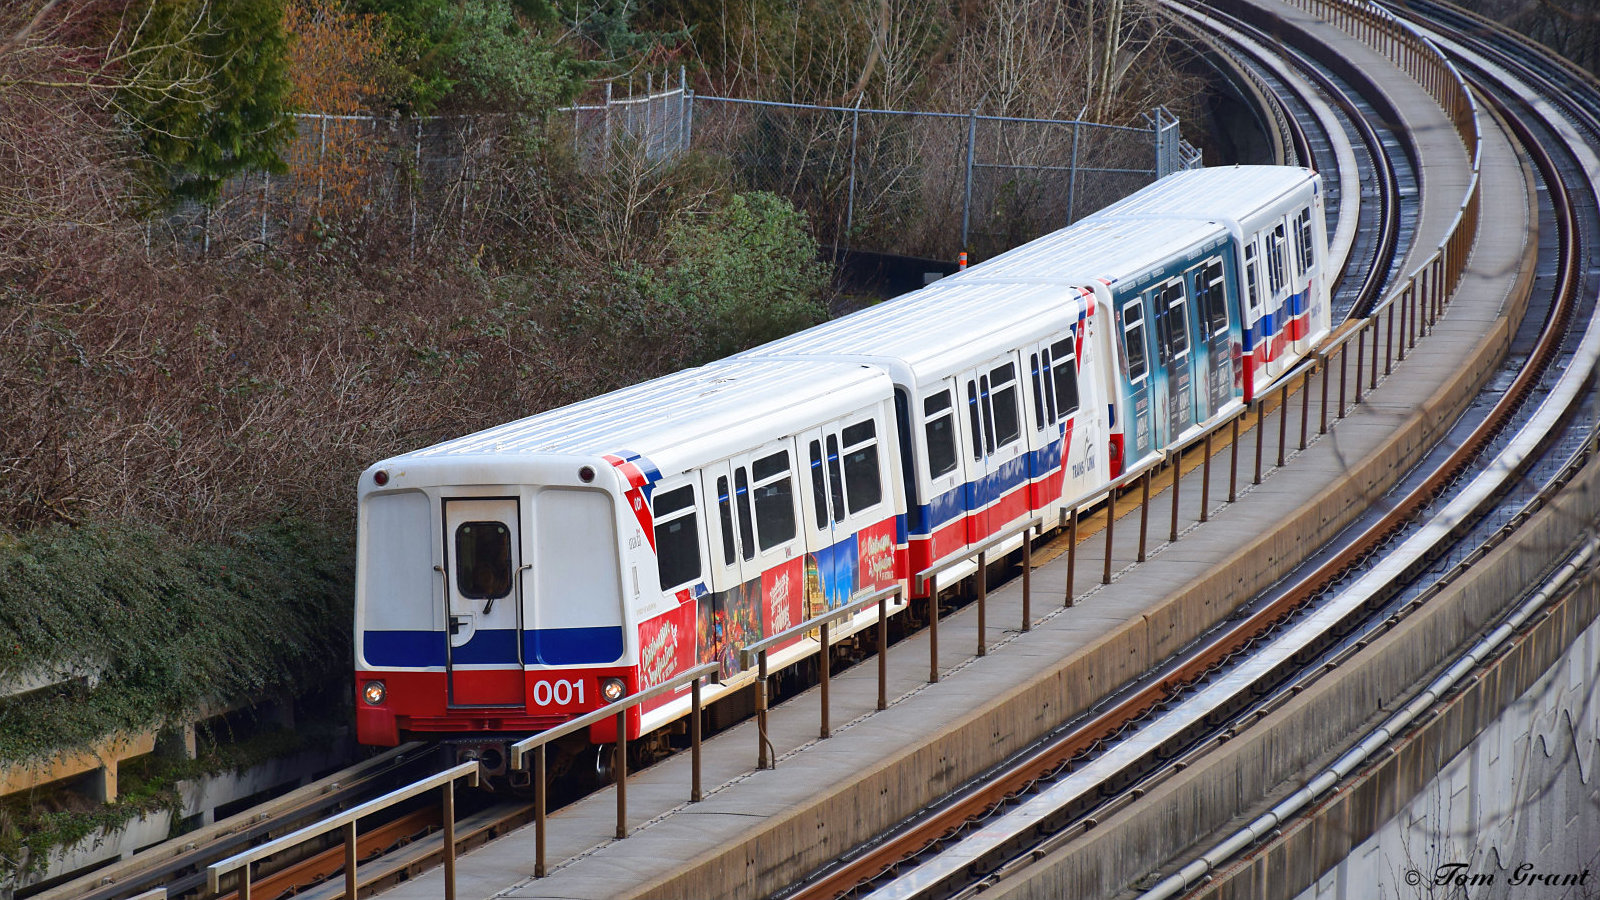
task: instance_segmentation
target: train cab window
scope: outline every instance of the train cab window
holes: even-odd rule
[[[1141,302],[1138,297],[1124,307],[1123,338],[1128,364],[1128,378],[1131,383],[1137,383],[1144,378],[1148,370],[1145,339],[1145,327]]]
[[[813,439],[809,445],[809,453],[813,498],[816,526],[818,530],[826,529],[829,524],[828,496],[822,459],[821,442]]]
[[[981,460],[983,456],[981,417],[976,382],[969,380],[967,384],[968,403],[972,451],[974,460]]]
[[[719,518],[722,536],[723,566],[733,566],[736,560],[734,542],[734,525],[729,480],[726,476],[720,476],[716,483],[718,499]]]
[[[1197,310],[1210,335],[1218,335],[1228,329],[1228,316],[1222,280],[1222,264],[1214,260],[1203,267],[1196,280],[1196,294]]]
[[[465,522],[456,528],[455,549],[457,591],[465,599],[491,599],[503,597],[510,593],[512,586],[511,536],[509,528],[501,521]]]
[[[765,551],[792,540],[796,533],[793,492],[788,451],[781,451],[753,461],[751,470],[754,481],[753,493],[757,536],[761,550]]]
[[[844,480],[841,474],[838,438],[834,435],[828,435],[826,439],[827,443],[827,457],[830,493],[832,504],[832,521],[836,524],[842,521],[845,515]]]
[[[874,421],[868,420],[843,429],[845,486],[851,515],[879,504],[882,492]]]
[[[1079,406],[1079,396],[1074,345],[1074,339],[1070,337],[1054,343],[1050,349],[1051,372],[1055,398],[1060,418],[1064,419],[1076,412]]]
[[[1295,224],[1298,276],[1304,277],[1310,269],[1312,262],[1313,233],[1311,219],[1311,212],[1309,207],[1301,210],[1297,215]]]
[[[994,412],[994,422],[995,446],[1004,448],[1020,438],[1020,417],[1018,407],[1018,394],[1015,364],[1008,363],[990,371],[990,399]]]
[[[1246,294],[1251,314],[1259,315],[1261,304],[1259,286],[1259,268],[1257,260],[1257,245],[1253,240],[1244,247]]]
[[[654,529],[660,585],[663,590],[671,590],[698,579],[701,574],[700,543],[692,484],[665,492],[656,494],[652,503],[655,524]]]
[[[955,440],[955,419],[949,392],[942,391],[924,400],[926,449],[929,478],[937,478],[955,469],[957,464]]]
[[[1189,348],[1188,321],[1183,283],[1181,279],[1170,283],[1159,292],[1157,299],[1158,325],[1166,359],[1177,359],[1187,355]]]
[[[737,508],[739,527],[740,549],[742,558],[747,561],[754,559],[754,531],[750,500],[749,482],[746,469],[742,466],[735,469],[735,499]]]
[[[1287,282],[1284,259],[1285,247],[1285,226],[1280,223],[1270,233],[1267,244],[1267,267],[1272,295],[1275,295],[1283,289]]]

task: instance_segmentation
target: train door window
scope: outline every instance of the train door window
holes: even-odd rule
[[[1001,448],[1009,445],[1019,439],[1021,426],[1018,405],[1018,391],[1015,363],[1007,363],[990,371],[990,405],[993,409],[995,445]]]
[[[1046,422],[1053,425],[1058,421],[1056,405],[1056,398],[1052,368],[1052,357],[1050,349],[1045,349],[1042,353],[1042,367],[1041,371],[1046,410]]]
[[[1060,417],[1064,419],[1076,412],[1079,406],[1079,396],[1074,345],[1074,339],[1070,337],[1054,343],[1050,349],[1053,388]]]
[[[510,593],[512,584],[511,532],[504,523],[495,521],[476,521],[459,524],[455,534],[455,564],[458,593],[465,599],[493,599],[503,597]]]
[[[656,494],[652,504],[659,579],[662,590],[669,591],[698,579],[701,574],[700,546],[693,487],[685,486]]]
[[[1163,288],[1161,306],[1164,310],[1167,323],[1167,337],[1169,358],[1177,359],[1186,356],[1190,348],[1185,292],[1182,279],[1178,279]]]
[[[1196,299],[1199,314],[1210,335],[1219,335],[1228,328],[1228,317],[1226,299],[1222,285],[1222,264],[1216,260],[1206,263],[1196,279]]]
[[[840,468],[839,447],[837,436],[831,434],[826,437],[827,445],[827,457],[831,502],[832,500],[832,521],[836,524],[843,520],[845,513],[845,507],[843,481]]]
[[[1295,225],[1296,244],[1297,250],[1298,275],[1303,278],[1310,269],[1313,258],[1312,250],[1313,244],[1313,236],[1310,207],[1302,209],[1297,215]]]
[[[1273,230],[1268,237],[1267,248],[1267,269],[1269,277],[1271,291],[1274,296],[1282,290],[1286,284],[1284,256],[1285,248],[1285,227],[1281,222]]]
[[[976,382],[969,380],[967,384],[967,389],[972,451],[974,460],[981,460],[983,456],[982,441],[981,413],[979,409],[979,403]]]
[[[1128,362],[1128,378],[1131,383],[1138,383],[1146,376],[1148,368],[1145,339],[1145,328],[1141,298],[1136,297],[1125,306],[1123,312],[1124,347]]]
[[[788,451],[784,450],[755,460],[751,466],[756,527],[760,550],[765,551],[792,540],[796,533],[793,491]]]
[[[949,392],[942,391],[924,399],[926,449],[929,479],[940,477],[956,468],[955,419]]]
[[[1257,260],[1257,243],[1253,240],[1244,247],[1246,293],[1249,309],[1253,316],[1259,315],[1261,305],[1259,285],[1259,268]]]
[[[736,488],[735,499],[738,515],[740,545],[741,557],[747,561],[754,559],[754,532],[751,508],[748,476],[745,468],[741,466],[735,469],[735,484]]]
[[[813,497],[815,511],[816,526],[818,530],[826,529],[829,524],[828,496],[822,458],[821,441],[814,440],[809,443],[809,451]]]
[[[726,476],[719,476],[716,483],[718,498],[718,505],[722,539],[723,565],[728,568],[736,563],[735,550],[734,525],[729,480]]]
[[[992,454],[995,449],[994,437],[995,431],[992,401],[989,378],[986,374],[979,377],[979,391],[982,401],[981,405],[984,431],[984,446],[986,454]]]
[[[874,421],[868,420],[843,429],[845,483],[850,513],[855,514],[878,504],[882,496],[882,491]]]
[[[1042,430],[1046,425],[1046,405],[1042,382],[1039,353],[1032,353],[1030,357],[1030,363],[1031,379],[1033,390],[1035,429]],[[1050,416],[1051,422],[1055,418],[1052,411]]]

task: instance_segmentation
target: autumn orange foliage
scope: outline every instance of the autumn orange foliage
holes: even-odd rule
[[[375,77],[386,47],[381,23],[375,16],[351,13],[340,0],[291,0],[285,8],[285,32],[290,35],[291,107],[299,112],[320,114],[329,118],[302,118],[298,138],[285,156],[301,187],[294,193],[298,214],[312,220],[344,219],[359,213],[369,192],[365,183],[378,163],[378,143],[370,138],[375,123],[364,119],[337,118],[365,114],[380,90]]]

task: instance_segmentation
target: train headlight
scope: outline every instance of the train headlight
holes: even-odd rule
[[[370,705],[381,705],[386,698],[386,684],[382,681],[369,681],[364,684],[362,690],[363,699]]]
[[[608,703],[613,703],[621,699],[625,693],[625,684],[620,678],[608,678],[601,681],[600,689],[602,697]]]

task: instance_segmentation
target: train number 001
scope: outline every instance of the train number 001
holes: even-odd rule
[[[552,681],[539,681],[534,684],[532,692],[534,706],[548,706],[553,703],[558,706],[568,706],[575,702],[579,704],[584,703],[584,683],[582,679],[571,680],[559,679]]]

